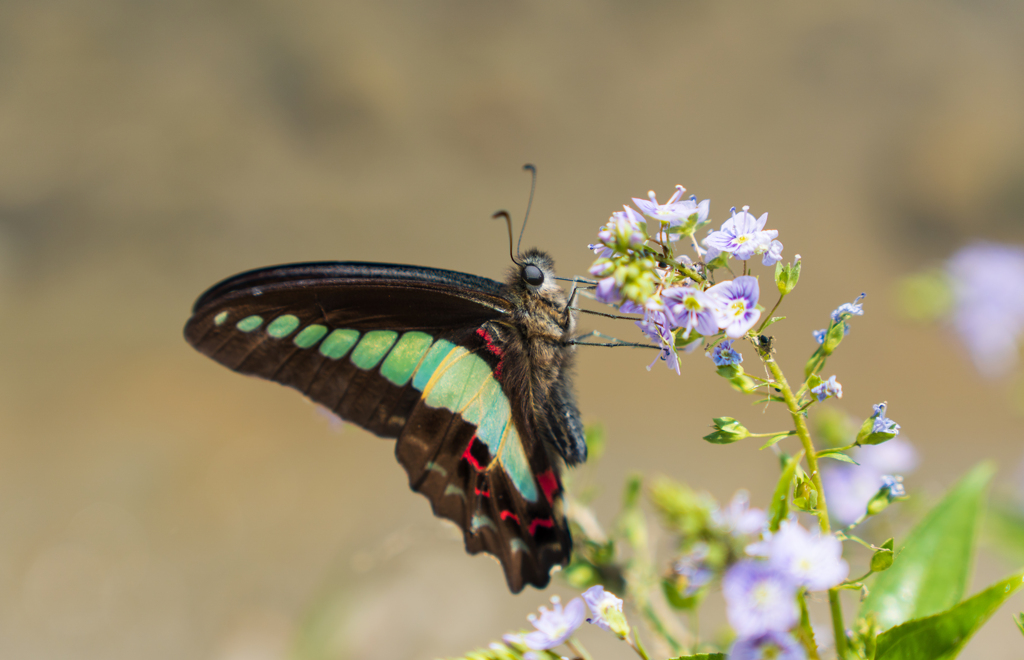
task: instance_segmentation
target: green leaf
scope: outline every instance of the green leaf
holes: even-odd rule
[[[770,439],[763,445],[759,449],[763,450],[774,445],[784,438],[796,435],[795,431],[789,431],[776,434],[770,437]]]
[[[949,660],[955,657],[971,637],[1007,598],[1024,584],[1024,571],[992,586],[969,599],[944,612],[925,618],[911,620],[882,633],[878,638],[875,660]]]
[[[791,485],[802,453],[796,458],[786,455],[782,455],[783,469],[774,492],[772,501],[768,511],[771,531],[777,531],[782,520],[788,516],[789,510],[788,499]]]
[[[668,660],[726,660],[727,656],[721,653],[702,653],[700,654],[683,656],[679,656]]]
[[[588,458],[592,461],[598,461],[603,454],[606,446],[606,432],[603,424],[599,423],[592,423],[585,426],[585,441],[587,448]]]
[[[772,317],[760,330],[762,332],[775,323],[786,319],[786,317],[782,316],[780,317]]]
[[[925,518],[912,529],[891,568],[878,575],[867,598],[862,603],[859,614],[863,618],[874,612],[881,629],[885,630],[913,619],[918,619],[947,610],[959,602],[964,592],[969,573],[985,491],[995,468],[989,463],[981,463],[965,476]]]
[[[838,451],[827,450],[818,453],[817,458],[829,458],[840,461],[850,463],[856,465],[860,465],[854,459],[842,452]]]
[[[1022,612],[1012,618],[1023,635],[1024,633],[1024,612]]]

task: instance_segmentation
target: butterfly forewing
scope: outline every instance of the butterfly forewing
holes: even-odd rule
[[[542,587],[548,583],[551,566],[567,562],[572,544],[561,508],[559,473],[521,402],[530,400],[529,384],[503,375],[508,358],[525,359],[502,341],[502,326],[510,307],[498,282],[465,274],[432,269],[374,264],[302,264],[249,272],[219,283],[199,299],[184,334],[196,349],[235,371],[265,378],[295,388],[342,417],[384,437],[397,438],[396,456],[408,473],[411,487],[429,498],[434,513],[461,526],[468,552],[487,551],[501,560],[510,589],[516,593],[527,583]]]

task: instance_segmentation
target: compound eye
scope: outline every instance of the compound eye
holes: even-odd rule
[[[529,285],[536,287],[544,283],[544,275],[540,268],[534,265],[527,265],[524,269],[524,278]]]

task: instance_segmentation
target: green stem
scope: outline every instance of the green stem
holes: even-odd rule
[[[803,446],[809,473],[818,495],[818,505],[817,516],[822,534],[830,534],[830,525],[824,491],[814,447],[805,418],[801,412],[798,402],[780,367],[771,356],[767,356],[764,361],[776,381],[776,386],[782,393],[790,412],[799,438]],[[841,660],[847,659],[847,642],[843,623],[841,606],[837,589],[833,588],[828,591],[837,656]]]
[[[682,653],[684,649],[683,645],[673,636],[664,623],[648,602],[638,603],[638,607],[651,626],[652,630],[664,639],[667,644],[671,647],[674,654]]]
[[[764,320],[755,333],[759,335],[770,321],[776,311],[780,305],[786,294],[781,294],[778,300],[770,312],[765,316],[765,320]]]
[[[575,637],[570,637],[564,644],[579,658],[583,660],[592,660],[592,657]]]
[[[650,660],[650,659],[639,639],[638,632],[634,627],[631,636],[627,636],[626,641],[643,660]]]

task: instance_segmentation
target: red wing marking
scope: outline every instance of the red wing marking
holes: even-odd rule
[[[490,491],[485,491],[478,488],[475,488],[475,494],[479,496],[488,497],[488,499],[491,495]]]
[[[532,520],[529,526],[529,534],[534,535],[537,527],[539,526],[547,528],[551,528],[554,527],[554,523],[552,519],[548,518],[539,518]]]
[[[476,330],[476,334],[482,338],[486,343],[487,350],[499,359],[498,363],[493,372],[496,379],[500,381],[502,377],[502,371],[504,359],[504,350],[495,344],[493,339],[485,329],[482,327]]]
[[[559,491],[559,484],[551,468],[546,471],[537,475],[537,480],[549,504],[551,504],[554,496]]]
[[[510,511],[506,510],[502,510],[500,516],[502,520],[510,518],[514,520],[519,525],[519,520],[518,516],[514,513]]]
[[[482,471],[485,469],[471,453],[471,449],[474,443],[477,439],[475,433],[471,438],[462,456],[468,462],[478,471]]]

